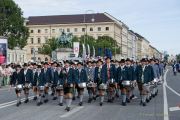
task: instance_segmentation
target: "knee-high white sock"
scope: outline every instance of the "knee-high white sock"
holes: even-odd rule
[[[122,95],[122,101],[125,102],[126,102],[126,95]]]
[[[146,101],[146,97],[148,96],[144,95],[142,97],[142,102],[145,103]]]
[[[100,96],[100,102],[103,103],[104,101],[104,96]]]
[[[83,95],[80,95],[80,102],[84,101],[83,100]]]
[[[59,96],[59,103],[63,103],[63,96]]]

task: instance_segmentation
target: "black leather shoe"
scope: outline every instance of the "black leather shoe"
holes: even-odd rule
[[[103,106],[103,103],[101,101],[100,106]]]
[[[62,106],[63,106],[63,103],[60,103],[57,105]]]
[[[146,103],[142,103],[143,106],[146,106]]]
[[[27,99],[23,102],[26,103],[30,102],[29,101],[29,99]]]
[[[75,96],[74,98],[73,96],[72,100],[76,100]]]
[[[81,102],[80,101],[79,106],[82,106],[84,104]]]
[[[18,108],[20,104],[18,103],[16,105]]]
[[[88,100],[88,103],[91,103],[92,101],[92,99],[90,97]]]
[[[52,101],[53,100],[57,100],[57,97],[53,97]]]
[[[122,106],[126,106],[126,102],[122,102]]]
[[[146,99],[146,102],[149,103],[151,101],[148,99]]]
[[[109,98],[107,102],[111,102],[111,100]]]
[[[96,97],[93,97],[93,100],[96,100]]]
[[[34,101],[37,100],[37,97],[34,97],[33,99]]]
[[[134,95],[133,95],[130,97],[131,101],[134,97]]]
[[[48,101],[48,99],[46,99],[45,98],[44,103],[47,103]]]
[[[70,111],[70,107],[66,107],[65,109],[68,113]]]
[[[126,98],[128,99],[126,99],[127,103],[130,103],[130,99]]]

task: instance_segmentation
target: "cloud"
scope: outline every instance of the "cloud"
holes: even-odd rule
[[[145,37],[150,41],[151,41],[154,46],[161,50],[165,50],[171,46],[175,46],[171,49],[168,50],[173,53],[180,53],[178,42],[180,37],[180,30],[178,29],[180,26],[180,0],[14,0],[22,9],[24,12],[24,16],[26,17],[30,16],[49,15],[73,14],[80,14],[85,13],[86,10],[94,10],[94,12],[107,12],[113,16],[121,20],[126,24],[133,30],[137,32]],[[170,40],[172,42],[163,42]]]

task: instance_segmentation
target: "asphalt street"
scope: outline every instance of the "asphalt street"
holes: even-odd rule
[[[53,101],[51,96],[49,97],[50,101],[47,103],[39,107],[36,106],[36,101],[31,100],[28,104],[23,103],[20,107],[16,107],[16,98],[14,90],[9,90],[8,88],[4,88],[0,90],[0,120],[25,120],[23,119],[32,120],[41,120],[39,119],[48,120],[73,120],[71,119],[80,120],[180,120],[180,111],[178,105],[180,106],[180,73],[174,76],[170,67],[168,71],[165,75],[165,84],[158,86],[159,92],[158,96],[153,99],[148,103],[146,107],[139,106],[140,100],[139,93],[136,87],[135,94],[138,98],[131,100],[133,101],[126,106],[121,106],[121,99],[117,97],[114,103],[107,103],[106,101],[102,107],[99,106],[99,100],[93,101],[91,104],[87,102],[88,96],[86,95],[84,99],[84,105],[80,107],[78,104],[78,99],[74,100],[72,104],[72,109],[69,113],[65,111],[65,106],[58,106],[58,101]],[[166,103],[168,104],[163,104]]]

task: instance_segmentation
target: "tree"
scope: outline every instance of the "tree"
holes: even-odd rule
[[[23,14],[21,10],[16,3],[12,0],[0,0],[0,32],[0,36],[3,36],[8,37],[8,46],[11,50],[12,49],[17,46],[18,46],[22,49],[27,43],[27,39],[29,35],[28,28],[24,26],[24,24],[25,18],[23,18]]]
[[[176,57],[177,62],[180,62],[180,54],[177,54]]]
[[[164,57],[164,61],[167,62],[168,62],[169,55],[167,53]]]
[[[111,50],[113,55],[118,54],[120,54],[120,48],[117,44],[117,41],[112,38],[113,37],[106,36],[102,36],[98,38],[96,44],[96,49],[99,48],[101,48],[103,52],[103,53],[101,54],[106,55],[104,54],[105,50],[106,49],[110,49]]]
[[[39,52],[42,54],[47,55],[49,55],[51,57],[52,50],[53,51],[55,51],[58,47],[59,49],[59,44],[57,43],[57,39],[55,38],[51,38],[53,39],[49,39],[47,42],[47,43],[44,44]]]

